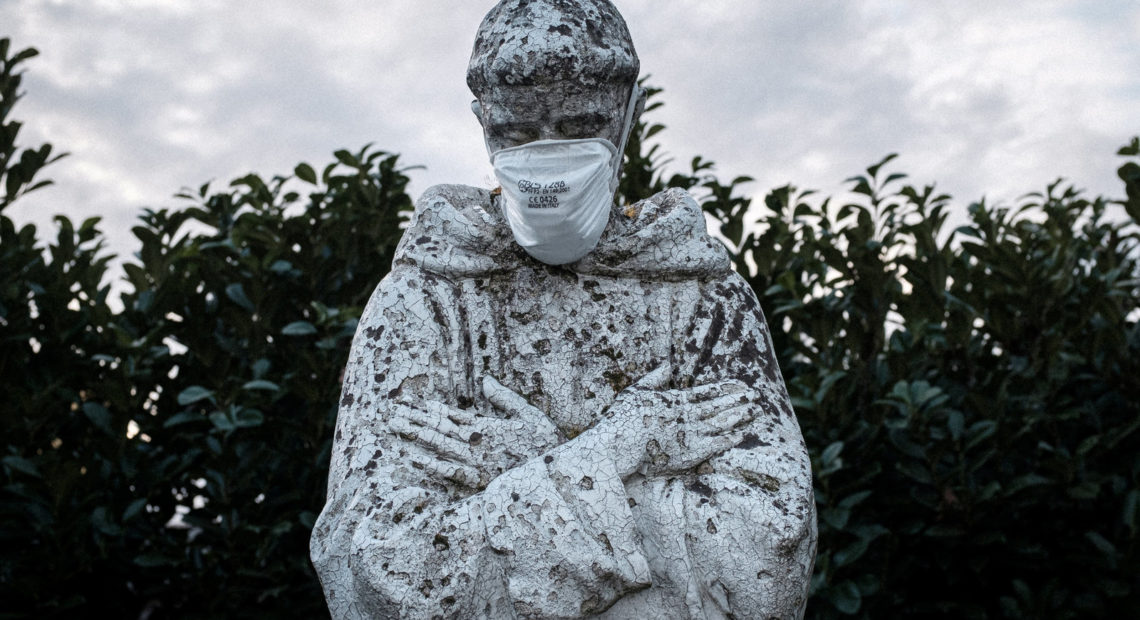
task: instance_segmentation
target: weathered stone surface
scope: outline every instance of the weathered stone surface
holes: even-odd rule
[[[631,84],[638,78],[639,61],[626,25],[615,7],[607,2],[583,2],[576,0],[523,1],[499,2],[486,16],[477,34],[467,78],[469,87],[478,96],[502,86],[542,86],[561,83],[596,84],[610,82]]]
[[[312,555],[335,618],[412,617],[794,618],[802,616],[815,548],[815,521],[809,460],[771,348],[769,333],[754,292],[730,269],[724,247],[707,235],[701,209],[686,192],[673,189],[630,207],[615,207],[599,246],[579,262],[557,268],[536,261],[515,244],[493,192],[462,186],[438,186],[422,195],[390,274],[379,284],[362,317],[346,370],[326,503],[313,534]],[[590,19],[600,20],[633,51],[620,16],[604,1],[517,0],[500,3],[484,23],[472,65],[476,73],[487,36],[519,35],[494,12],[519,13],[550,31],[551,14],[563,15],[578,54],[591,35]],[[487,136],[516,142],[488,121],[487,102],[512,110],[538,102],[542,117],[556,122],[580,111],[557,96],[566,81],[532,79],[528,104],[511,99],[517,85],[488,83],[480,98]],[[607,119],[622,116],[625,100],[606,100],[609,83],[589,91]],[[633,78],[622,73],[616,83],[629,96]]]
[[[499,3],[488,13],[478,32],[466,80],[481,106],[479,113],[491,151],[541,139],[556,138],[602,137],[619,146],[624,110],[641,66],[624,20],[609,2],[566,0],[517,0]]]

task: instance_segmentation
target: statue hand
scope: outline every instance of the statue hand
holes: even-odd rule
[[[412,441],[415,448],[409,456],[412,466],[422,470],[440,482],[457,484],[478,489],[483,488],[493,476],[483,466],[481,455],[477,449],[483,442],[483,434],[476,424],[476,416],[467,411],[452,407],[438,401],[430,400],[423,402],[422,407],[403,406],[388,420],[389,429],[403,438]]]
[[[546,414],[526,401],[524,397],[503,386],[499,381],[490,375],[485,375],[483,382],[484,394],[493,405],[507,414],[508,420],[516,421],[520,431],[530,433],[537,441],[534,446],[543,448],[540,452],[557,445],[564,439],[558,429]],[[536,456],[531,454],[527,456]]]
[[[662,367],[650,373],[618,395],[606,414],[607,418],[592,429],[602,435],[601,440],[609,447],[623,479],[637,471],[652,473],[687,470],[735,445],[744,436],[741,428],[755,417],[755,392],[739,381],[726,380],[685,389],[663,389],[669,377],[668,367]]]
[[[484,393],[493,406],[505,412],[506,418],[482,415],[471,410],[458,409],[437,401],[425,401],[422,407],[402,406],[389,421],[390,429],[419,447],[410,457],[412,464],[438,480],[457,484],[479,490],[512,465],[534,457],[561,442],[558,430],[546,416],[522,397],[488,376],[483,381]]]

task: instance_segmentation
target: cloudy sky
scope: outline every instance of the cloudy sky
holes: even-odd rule
[[[699,154],[715,161],[723,175],[749,174],[754,195],[786,183],[833,192],[849,177],[891,152],[902,153],[897,165],[917,183],[936,182],[964,208],[979,197],[1006,202],[1062,176],[1093,193],[1119,196],[1115,151],[1140,129],[1140,3],[1133,0],[938,1],[836,0],[614,0],[628,21],[650,83],[663,87],[666,107],[651,117],[669,127],[659,138],[680,165]],[[332,0],[321,2],[254,0],[0,0],[0,36],[10,36],[15,47],[36,46],[43,54],[28,65],[24,97],[14,116],[26,122],[21,141],[26,147],[47,141],[73,154],[49,170],[57,185],[32,195],[8,211],[15,220],[47,223],[54,214],[103,217],[115,251],[123,256],[133,250],[129,229],[141,208],[175,205],[174,192],[212,180],[222,183],[245,173],[285,174],[300,160],[323,165],[337,148],[357,149],[370,142],[426,169],[412,173],[414,196],[434,183],[453,182],[490,186],[491,173],[463,78],[475,30],[493,0]]]

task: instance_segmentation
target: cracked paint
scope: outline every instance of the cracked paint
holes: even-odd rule
[[[684,190],[672,189],[631,206],[615,206],[598,247],[577,263],[556,267],[537,262],[516,245],[500,210],[498,193],[465,186],[436,186],[421,197],[392,267],[363,312],[347,365],[331,462],[327,503],[313,531],[311,553],[334,618],[747,618],[802,618],[815,551],[816,531],[810,462],[776,362],[761,306],[747,283],[731,270],[725,249],[708,235],[700,207]],[[533,61],[527,46],[587,40],[599,51],[584,62],[613,63],[593,73],[637,65],[624,23],[605,1],[516,0],[499,4],[481,29],[471,72],[511,84],[536,80],[534,71],[508,79],[503,68]],[[512,65],[479,58],[481,46],[494,37],[515,41]],[[578,72],[564,63],[546,71]],[[619,117],[624,102],[615,99],[611,111]],[[513,10],[515,22],[494,13]]]

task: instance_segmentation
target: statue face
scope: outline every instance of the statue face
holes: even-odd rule
[[[492,89],[478,101],[482,109],[479,117],[491,152],[540,140],[559,140],[593,138],[604,138],[616,146],[620,145],[624,117],[632,88],[631,84],[601,84],[585,85],[578,83],[556,82],[552,84],[519,86],[500,85]]]

